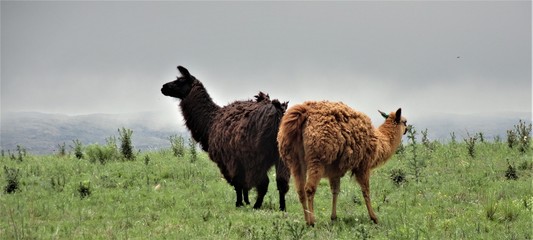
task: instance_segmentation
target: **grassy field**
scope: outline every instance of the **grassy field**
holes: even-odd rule
[[[470,156],[466,141],[454,143],[421,142],[415,144],[404,138],[403,152],[397,154],[385,165],[374,172],[371,178],[372,203],[380,221],[377,226],[370,221],[358,185],[347,175],[342,180],[338,208],[339,220],[330,222],[331,195],[327,181],[322,179],[315,198],[317,221],[315,228],[305,226],[302,210],[292,184],[287,197],[287,212],[278,212],[278,201],[274,172],[270,173],[270,185],[262,210],[253,210],[250,206],[234,208],[234,191],[224,180],[216,167],[203,152],[197,152],[196,161],[188,150],[182,157],[177,157],[169,150],[138,153],[134,161],[114,160],[103,163],[86,159],[78,160],[72,153],[65,156],[4,155],[0,159],[2,169],[0,179],[0,239],[277,239],[532,239],[533,219],[532,158],[531,147],[524,153],[508,147],[506,143],[476,143]],[[16,179],[18,189],[11,193],[5,191]],[[251,193],[252,203],[256,193]]]

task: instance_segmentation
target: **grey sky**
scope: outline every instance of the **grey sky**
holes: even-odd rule
[[[377,108],[387,111],[402,107],[406,116],[418,116],[440,112],[451,113],[486,113],[490,112],[531,111],[531,1],[483,2],[421,2],[181,2],[11,2],[1,1],[1,114],[9,111],[34,111],[73,114],[134,112],[141,111],[166,111],[177,115],[176,102],[160,94],[160,85],[174,79],[177,74],[176,65],[182,65],[202,81],[216,102],[224,105],[234,100],[250,98],[260,90],[268,92],[272,97],[295,104],[307,100],[327,99],[341,101],[377,117]]]

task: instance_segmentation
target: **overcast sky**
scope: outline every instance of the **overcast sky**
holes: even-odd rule
[[[202,81],[217,104],[224,105],[234,100],[251,98],[260,90],[292,105],[307,100],[326,100],[342,101],[357,109],[370,113],[371,117],[377,116],[377,110],[392,111],[402,107],[406,116],[419,116],[441,112],[454,113],[530,112],[532,107],[531,44],[531,1],[486,1],[465,2],[461,1],[427,2],[420,1],[346,2],[67,2],[13,2],[1,1],[1,114],[11,111],[33,111],[70,114],[115,113],[146,111],[163,111],[178,114],[177,102],[160,94],[161,85],[176,78],[176,65],[182,65]]]

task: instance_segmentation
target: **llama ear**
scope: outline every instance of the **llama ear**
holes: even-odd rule
[[[378,111],[386,120],[389,116],[389,114],[386,114],[386,113],[379,110]]]
[[[401,121],[401,108],[399,108],[396,112],[395,116],[395,120],[393,120],[397,123],[400,123]]]
[[[190,78],[191,76],[188,70],[185,68],[181,66],[179,66],[177,67],[179,71],[182,75],[182,76],[186,78]]]

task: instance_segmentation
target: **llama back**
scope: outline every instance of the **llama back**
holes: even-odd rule
[[[363,113],[355,110],[341,102],[334,102],[323,101],[307,103],[313,107],[304,133],[304,144],[309,147],[306,155],[313,156],[337,168],[342,172],[358,168],[362,165],[372,162],[377,140],[370,118]],[[322,148],[311,146],[323,146]]]
[[[318,159],[337,168],[343,172],[350,170],[355,166],[356,168],[366,160],[375,156],[368,156],[375,147],[376,140],[370,119],[364,114],[359,112],[340,102],[316,101],[309,101],[289,109],[281,124],[280,131],[285,137],[282,138],[278,137],[282,157],[290,166],[291,159],[300,158],[300,162],[304,156]],[[299,146],[300,149],[290,149],[290,146]],[[295,144],[290,142],[295,140]],[[297,116],[299,112],[301,116]]]
[[[283,112],[281,109],[275,107],[270,100],[264,99],[260,101],[238,101],[223,107],[213,124],[211,136],[209,140],[212,151],[209,152],[211,159],[216,162],[227,181],[231,183],[238,172],[244,169],[254,169],[251,171],[246,171],[245,182],[248,187],[255,186],[261,179],[256,178],[260,175],[264,175],[268,170],[279,158],[276,146],[276,135]]]

